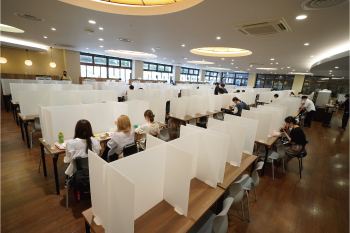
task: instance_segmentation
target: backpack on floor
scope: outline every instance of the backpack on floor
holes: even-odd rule
[[[74,175],[73,186],[73,190],[75,197],[78,203],[81,200],[92,198],[90,196],[90,187],[89,174],[89,170],[87,169],[81,169],[83,170],[78,170]]]

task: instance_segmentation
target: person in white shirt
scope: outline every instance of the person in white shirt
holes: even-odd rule
[[[69,164],[68,168],[66,169],[65,174],[70,177],[76,172],[76,167],[74,159],[78,157],[84,158],[88,157],[88,149],[99,155],[101,148],[99,139],[94,137],[93,134],[91,125],[89,121],[82,119],[77,122],[75,129],[75,134],[73,140],[67,142],[65,152],[66,150],[66,154],[64,158],[64,162]]]
[[[138,134],[142,134],[142,138],[140,141],[140,148],[143,150],[147,149],[146,148],[145,142],[146,138],[146,135],[149,134],[153,136],[158,136],[160,132],[158,123],[154,122],[154,118],[155,116],[151,110],[146,110],[144,114],[145,120],[146,118],[147,123],[135,129],[135,132]]]
[[[110,161],[111,162],[117,160],[118,160],[119,156],[123,151],[124,146],[125,146],[134,142],[135,140],[135,134],[133,129],[132,128],[129,117],[125,115],[120,115],[115,123],[117,127],[117,131],[111,136],[111,140],[107,143],[105,150],[103,153],[102,157],[106,162],[108,157]]]
[[[61,81],[72,81],[71,78],[67,75],[67,71],[63,71],[63,77],[61,77]]]
[[[274,100],[276,100],[280,97],[279,96],[278,94],[274,94]],[[270,101],[273,102],[273,100]]]
[[[304,121],[304,127],[311,127],[311,123],[313,118],[313,116],[316,110],[315,107],[314,103],[310,100],[309,101],[308,96],[302,96],[302,101],[301,105],[303,105],[298,109],[303,110],[305,109],[307,112],[307,114]]]

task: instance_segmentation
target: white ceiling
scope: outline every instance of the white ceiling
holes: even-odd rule
[[[106,55],[105,50],[113,49],[132,50],[142,52],[153,53],[152,48],[161,47],[154,53],[159,57],[148,61],[177,65],[186,64],[183,66],[200,68],[206,65],[193,65],[185,62],[191,60],[203,60],[215,62],[215,67],[229,68],[233,70],[245,70],[250,73],[259,72],[254,67],[250,67],[250,63],[263,63],[265,67],[278,68],[276,73],[283,74],[295,70],[295,72],[305,72],[310,70],[312,64],[324,58],[325,54],[349,43],[349,3],[338,7],[323,10],[305,11],[301,6],[304,0],[283,1],[279,0],[259,1],[219,0],[205,0],[201,3],[186,10],[170,14],[154,16],[132,16],[111,14],[78,7],[55,0],[1,0],[1,23],[23,29],[26,33],[20,34],[2,32],[2,36],[12,37],[50,46],[55,42],[73,45],[77,51]],[[245,36],[232,29],[232,25],[276,18],[284,17],[292,31],[269,36]],[[222,47],[244,48],[253,52],[250,56],[234,58],[233,66],[230,57],[226,59],[205,57],[190,53],[191,49],[199,47]],[[13,12],[21,12],[44,18],[43,22],[31,21],[15,16]],[[119,42],[117,38],[131,38],[132,43]],[[295,20],[296,16],[303,14],[309,16],[304,20]],[[94,29],[95,35],[89,35],[85,33],[83,29]],[[90,24],[88,20],[96,20],[96,25]],[[56,28],[56,31],[51,31],[52,27]],[[102,32],[98,27],[104,27]],[[216,40],[219,35],[222,40]],[[101,37],[105,41],[98,41]],[[309,47],[303,44],[310,43]],[[182,59],[187,56],[187,60]]]

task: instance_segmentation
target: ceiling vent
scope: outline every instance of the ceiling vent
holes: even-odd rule
[[[75,46],[64,44],[58,43],[54,43],[51,45],[56,46],[70,48],[75,48]]]
[[[288,25],[284,19],[285,18],[276,18],[278,19],[273,19],[256,22],[235,25],[232,27],[241,33],[248,36],[257,36],[273,34],[292,31]]]
[[[132,40],[125,38],[118,38],[117,40],[121,42],[132,42]]]
[[[348,2],[350,0],[307,0],[302,4],[302,8],[305,10],[319,10],[336,7],[337,6],[339,6]]]
[[[31,15],[23,13],[17,12],[14,13],[14,14],[19,17],[30,20],[37,21],[44,21],[44,19]]]
[[[85,31],[84,29],[85,33],[92,35],[94,35],[94,30],[90,29],[85,29]]]

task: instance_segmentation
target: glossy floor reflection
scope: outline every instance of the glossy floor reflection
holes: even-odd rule
[[[281,166],[275,172],[275,182],[271,178],[271,164],[267,165],[265,175],[262,179],[257,189],[258,201],[255,202],[254,193],[250,193],[251,222],[247,222],[247,201],[244,197],[244,202],[246,221],[241,220],[241,205],[233,206],[229,212],[229,232],[281,232],[348,232],[349,222],[349,131],[341,132],[336,129],[340,124],[343,111],[339,111],[333,116],[331,128],[323,128],[319,122],[312,122],[312,128],[305,128],[305,134],[310,142],[307,146],[308,155],[303,161],[304,167],[300,181],[298,171],[298,162],[295,158],[285,165],[286,173],[282,173]],[[2,110],[1,115],[1,189],[1,232],[84,232],[84,222],[81,212],[91,206],[91,201],[83,201],[76,203],[74,196],[70,194],[69,211],[65,211],[65,204],[64,173],[66,166],[63,162],[63,155],[59,157],[58,167],[61,195],[55,195],[55,187],[52,160],[48,155],[46,159],[48,176],[44,177],[42,171],[38,174],[38,167],[40,151],[38,140],[40,133],[34,133],[34,144],[33,149],[27,149],[26,144],[21,137],[20,129],[13,121],[12,114]],[[176,136],[176,132],[171,131],[170,134]]]

